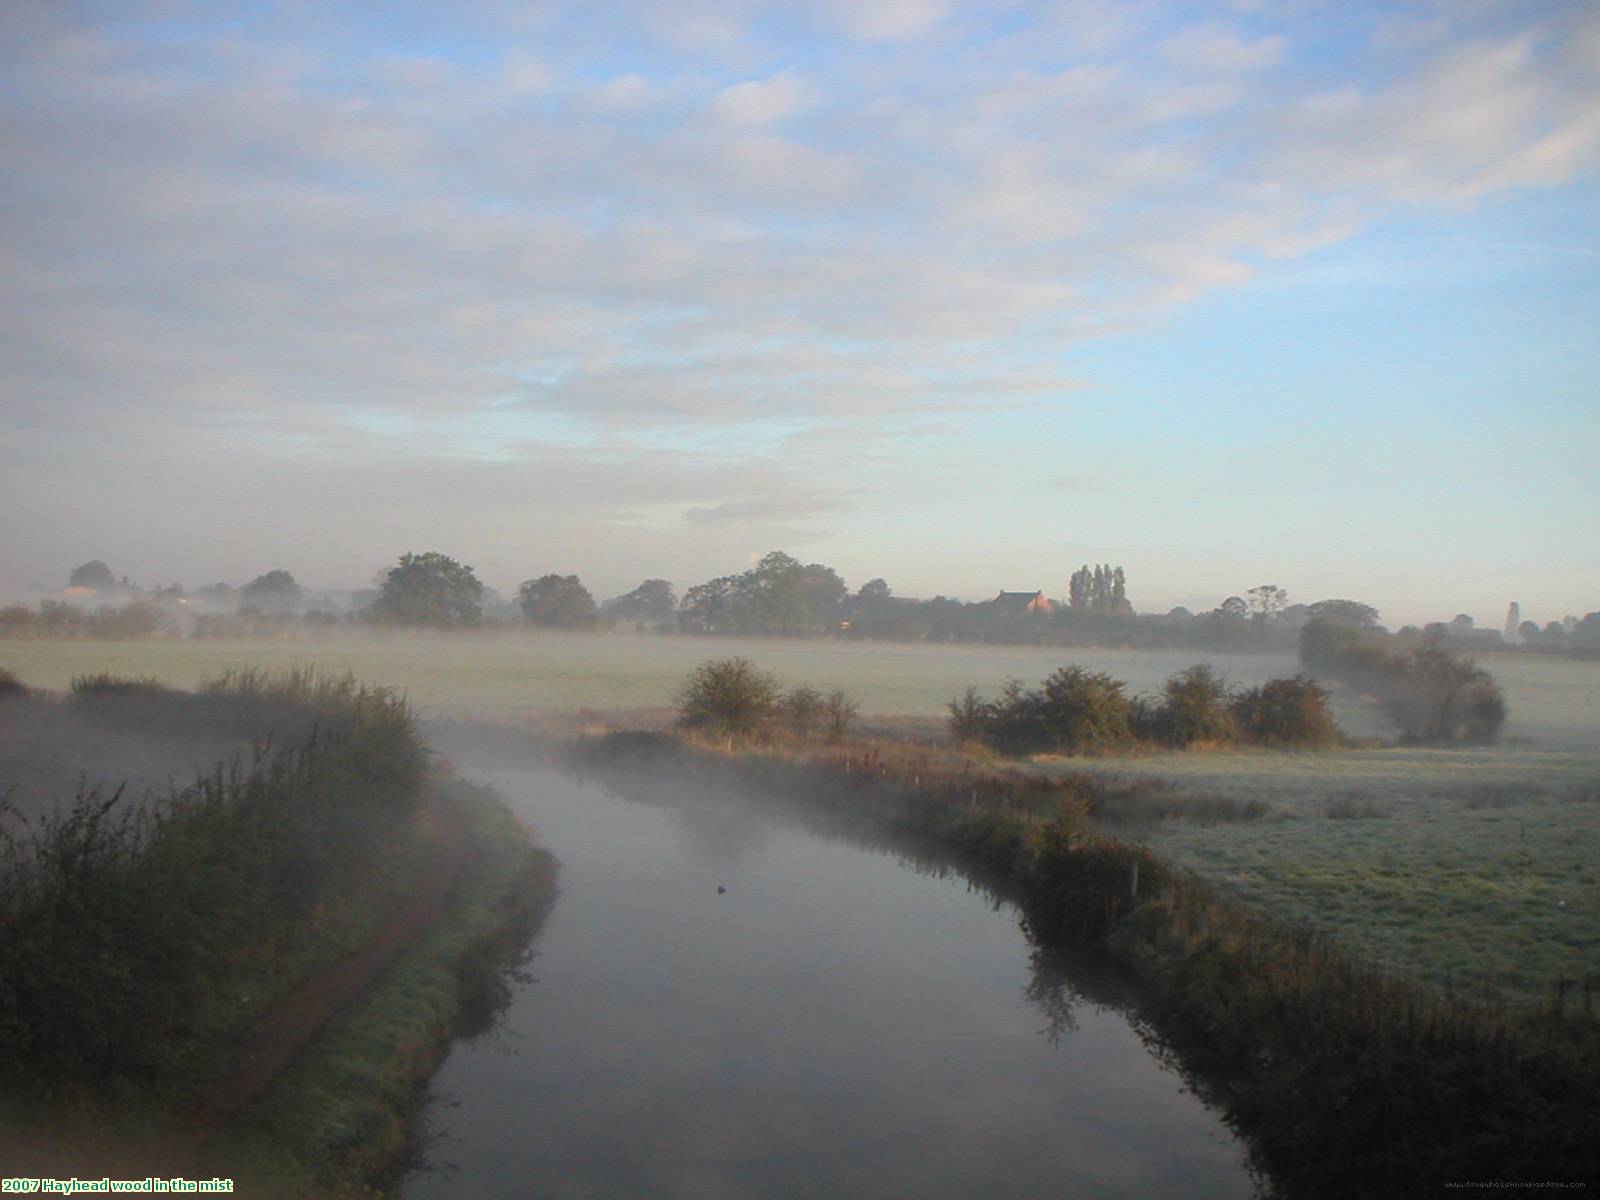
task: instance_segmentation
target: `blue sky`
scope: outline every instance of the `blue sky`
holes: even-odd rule
[[[52,583],[89,556],[146,581],[238,581],[283,566],[314,587],[359,586],[403,550],[441,549],[503,590],[546,571],[579,572],[602,597],[660,575],[686,587],[776,548],[838,567],[853,586],[881,574],[902,594],[983,597],[1004,586],[1059,592],[1082,561],[1121,562],[1139,608],[1203,607],[1267,581],[1306,601],[1342,594],[1375,603],[1392,624],[1468,613],[1497,624],[1511,598],[1539,621],[1600,608],[1596,382],[1600,361],[1600,10],[1585,2],[961,3],[955,0],[541,4],[20,3],[0,7],[0,143],[10,168],[0,198],[0,498],[7,511],[0,588]]]

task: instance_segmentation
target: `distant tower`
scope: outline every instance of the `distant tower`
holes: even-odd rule
[[[1508,643],[1515,643],[1519,640],[1520,612],[1519,602],[1511,601],[1509,607],[1504,629],[1504,640]]]

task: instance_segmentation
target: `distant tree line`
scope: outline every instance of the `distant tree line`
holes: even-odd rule
[[[97,559],[72,569],[69,586],[125,602],[125,610],[103,605],[93,611],[58,600],[0,609],[0,636],[138,637],[187,633],[203,637],[271,636],[357,624],[446,629],[529,627],[558,630],[633,629],[704,636],[735,635],[1222,651],[1295,650],[1306,627],[1318,619],[1380,631],[1378,610],[1357,600],[1332,599],[1296,605],[1276,583],[1256,585],[1202,613],[1178,606],[1165,613],[1139,613],[1133,607],[1123,566],[1083,564],[1067,578],[1065,598],[1027,605],[1009,602],[1035,593],[1007,593],[987,601],[900,598],[884,578],[873,578],[852,593],[836,569],[773,550],[747,570],[693,585],[679,598],[671,581],[654,577],[600,604],[576,574],[547,573],[524,581],[509,602],[481,583],[472,568],[436,551],[402,554],[396,566],[379,571],[372,589],[352,595],[346,608],[304,591],[288,570],[271,569],[237,589],[221,582],[188,593],[178,584],[142,589]],[[1498,630],[1478,629],[1468,615],[1390,634],[1408,647],[1428,642],[1467,652],[1516,651],[1600,656],[1600,611],[1546,623],[1522,622],[1512,642]]]

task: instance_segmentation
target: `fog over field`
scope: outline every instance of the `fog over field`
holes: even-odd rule
[[[1400,1198],[1462,1185],[1600,1180],[1600,187],[1600,7],[1592,1],[780,0],[347,0],[0,0],[0,1101],[0,1177],[213,1176],[258,1197],[746,1195]]]

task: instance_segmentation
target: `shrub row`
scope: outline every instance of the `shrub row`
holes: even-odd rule
[[[1073,754],[1113,752],[1143,743],[1174,747],[1250,744],[1310,748],[1337,744],[1340,736],[1327,709],[1327,693],[1307,676],[1275,679],[1254,688],[1232,689],[1209,665],[1197,664],[1169,678],[1159,699],[1126,696],[1123,681],[1076,666],[1061,667],[1036,688],[1026,689],[1018,680],[1007,683],[996,700],[985,700],[974,687],[949,704],[951,734],[959,741],[977,741],[1010,755],[1046,752]]]
[[[424,750],[405,702],[388,692],[301,673],[271,680],[252,675],[227,676],[188,696],[145,682],[96,678],[77,681],[72,700],[111,720],[203,719],[245,738],[261,738],[251,762],[222,766],[160,802],[130,804],[120,791],[82,788],[73,804],[32,826],[0,819],[0,1074],[11,1088],[53,1094],[167,1086],[187,1047],[214,1032],[220,981],[240,973],[259,978],[292,952],[321,910],[382,852],[412,811],[424,776]],[[288,715],[304,737],[274,746],[261,732]]]

